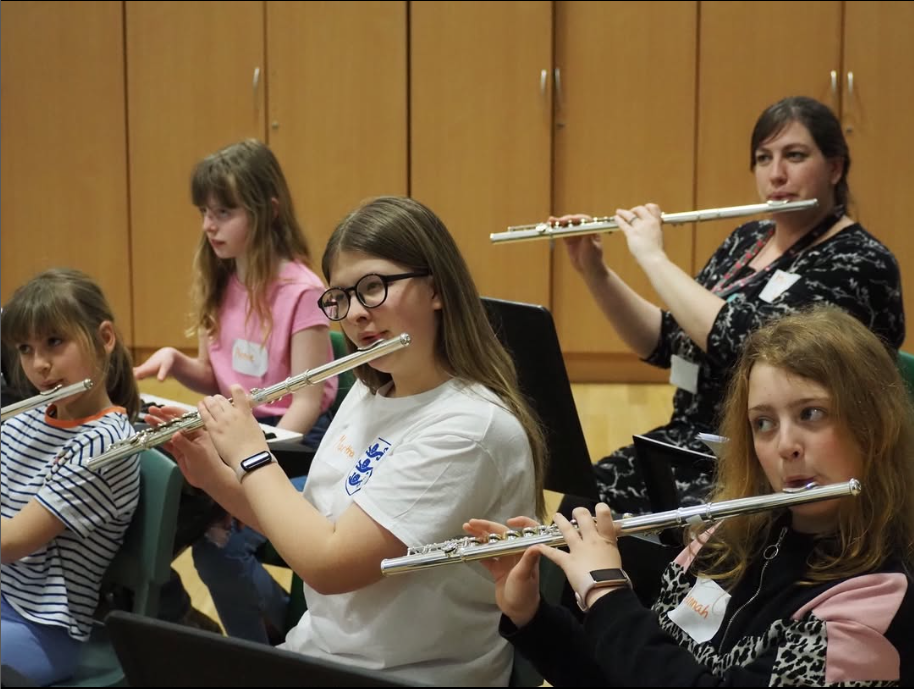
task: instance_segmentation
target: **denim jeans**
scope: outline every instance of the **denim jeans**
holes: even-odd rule
[[[268,630],[283,631],[289,596],[267,571],[256,557],[257,550],[268,539],[248,526],[239,527],[234,518],[229,525],[224,543],[217,543],[208,536],[197,540],[192,550],[195,567],[203,582],[207,585],[221,621],[228,635],[265,644],[270,642]],[[292,484],[299,490],[304,487],[306,476],[291,479]]]
[[[231,518],[228,529],[215,540],[207,536],[199,538],[193,545],[192,552],[195,567],[202,581],[207,585],[223,626],[229,636],[269,644],[268,627],[277,632],[283,632],[288,595],[276,582],[256,557],[256,552],[267,541],[266,537],[247,526],[239,527],[235,520]],[[332,412],[328,411],[321,415],[300,443],[305,446],[315,448],[319,445],[332,419]],[[291,479],[292,484],[300,491],[304,486],[306,475]],[[282,417],[257,418],[260,423],[275,425]]]
[[[5,596],[0,604],[0,645],[3,655],[3,663],[42,687],[71,677],[78,665],[82,643],[70,637],[66,629],[60,626],[39,624],[23,618],[7,601]]]

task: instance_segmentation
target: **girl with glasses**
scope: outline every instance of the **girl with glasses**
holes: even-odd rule
[[[264,143],[247,139],[217,151],[196,164],[191,181],[191,196],[202,217],[202,231],[194,262],[194,332],[200,341],[196,358],[169,347],[160,349],[134,371],[138,379],[154,376],[161,381],[170,376],[198,393],[229,395],[229,386],[235,382],[246,389],[266,387],[333,360],[328,321],[315,302],[325,288],[319,276],[312,270],[310,252],[295,212],[289,188],[277,158]],[[266,643],[282,629],[288,597],[254,555],[265,539],[226,515],[193,543],[195,568],[210,590],[218,614],[229,635]],[[304,434],[303,444],[316,449],[328,425],[338,383],[334,377],[321,385],[310,386],[252,411],[260,422]],[[165,608],[189,609],[190,603],[175,574],[164,598],[181,598]],[[213,510],[198,509],[207,519]]]
[[[350,295],[354,296],[366,308],[374,308],[381,305],[387,299],[387,288],[390,283],[413,277],[424,277],[428,275],[428,271],[420,271],[391,275],[368,274],[359,279],[355,285],[349,288],[332,287],[325,292],[318,301],[320,307],[331,321],[342,321],[348,315]]]
[[[319,300],[328,317],[338,320],[354,349],[408,332],[412,345],[356,369],[357,380],[334,419],[314,459],[303,495],[295,492],[272,461],[240,388],[233,387],[234,407],[221,396],[206,398],[199,407],[208,432],[172,441],[183,463],[221,504],[267,535],[277,550],[303,580],[309,608],[282,648],[382,672],[390,677],[437,685],[507,686],[513,652],[499,635],[494,585],[479,565],[431,570],[422,576],[381,579],[380,560],[402,555],[411,547],[452,537],[471,514],[505,516],[525,510],[542,514],[543,442],[534,416],[518,391],[511,359],[495,337],[467,267],[446,227],[429,209],[408,198],[386,197],[368,202],[343,220],[330,239],[321,266],[331,288]]]

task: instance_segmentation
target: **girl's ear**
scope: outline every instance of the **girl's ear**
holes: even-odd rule
[[[99,326],[99,337],[107,354],[111,354],[116,344],[116,335],[113,323],[109,320],[104,320]]]
[[[280,211],[279,200],[275,197],[271,197],[271,203],[273,210],[273,220],[276,220],[279,216]]]
[[[430,283],[432,290],[432,305],[435,310],[443,310],[443,303],[434,278],[433,275],[430,279]]]

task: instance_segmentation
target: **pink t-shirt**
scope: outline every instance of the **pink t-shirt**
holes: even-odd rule
[[[246,389],[266,387],[282,381],[299,371],[291,372],[291,339],[293,334],[312,327],[329,328],[329,321],[316,304],[325,287],[317,275],[301,263],[287,261],[280,269],[278,279],[271,285],[267,299],[273,318],[272,331],[264,343],[260,319],[254,311],[248,316],[248,292],[234,274],[229,281],[219,314],[219,332],[217,338],[209,340],[209,357],[221,394],[229,396],[229,384],[238,383]],[[277,401],[255,408],[254,413],[257,417],[282,416],[290,407],[293,396],[287,395]],[[324,381],[321,411],[326,411],[334,401],[338,385],[336,376]],[[334,357],[328,332],[326,347],[328,362]]]

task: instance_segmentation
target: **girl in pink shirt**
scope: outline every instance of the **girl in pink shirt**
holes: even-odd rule
[[[202,215],[202,234],[194,261],[194,331],[200,340],[196,358],[171,347],[162,348],[134,370],[138,379],[154,376],[161,380],[170,376],[198,393],[229,395],[229,386],[238,383],[246,389],[266,387],[333,359],[328,320],[316,303],[326,287],[312,270],[309,250],[295,213],[288,185],[275,155],[260,141],[246,140],[222,149],[199,162],[190,182],[192,199]],[[267,643],[270,631],[282,629],[288,597],[254,555],[266,538],[228,518],[214,526],[193,544],[194,563],[211,593],[223,625],[230,635]],[[332,415],[330,411],[338,387],[334,377],[321,385],[307,386],[288,396],[253,410],[259,421],[304,434],[304,444],[317,449]]]

